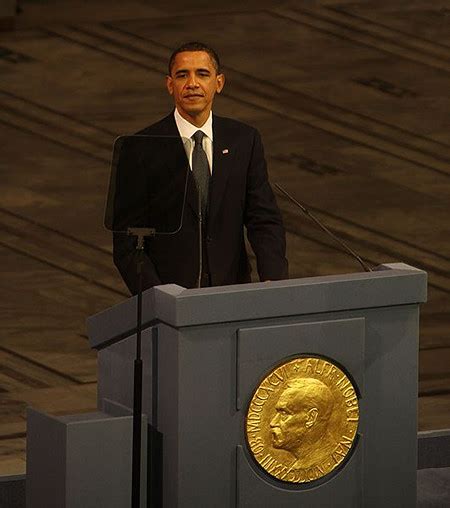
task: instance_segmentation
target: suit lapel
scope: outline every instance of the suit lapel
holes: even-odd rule
[[[230,145],[231,138],[224,127],[223,123],[217,116],[213,115],[213,168],[212,177],[210,182],[209,201],[208,230],[211,230],[220,207],[225,191],[231,168],[232,152]]]

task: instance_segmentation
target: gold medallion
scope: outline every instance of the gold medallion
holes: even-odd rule
[[[356,436],[359,418],[359,404],[355,389],[347,375],[336,365],[327,359],[315,357],[298,357],[279,366],[267,375],[256,389],[249,405],[246,421],[246,436],[250,451],[261,467],[270,475],[282,481],[292,483],[305,483],[317,480],[329,474],[340,465],[350,451]]]

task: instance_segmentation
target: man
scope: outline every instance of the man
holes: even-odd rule
[[[161,284],[174,283],[187,287],[225,285],[250,282],[250,266],[245,248],[244,229],[256,257],[259,276],[262,281],[287,278],[287,261],[285,257],[285,235],[279,210],[269,183],[260,135],[255,129],[237,121],[211,114],[215,94],[222,91],[225,81],[217,54],[203,43],[194,42],[183,45],[172,54],[169,63],[169,73],[166,79],[167,90],[174,100],[175,110],[162,120],[139,132],[139,136],[179,136],[184,160],[180,166],[189,165],[187,187],[186,206],[183,211],[182,226],[176,234],[157,236],[146,241],[143,269],[143,289]],[[126,234],[116,233],[114,237],[114,261],[130,291],[135,295],[137,288],[135,240]]]
[[[275,406],[275,414],[270,423],[273,448],[285,450],[296,458],[293,467],[300,466],[305,469],[319,463],[331,455],[339,441],[333,438],[328,428],[333,409],[333,399],[330,389],[322,382],[313,378],[303,378],[289,383],[287,388],[281,394]]]

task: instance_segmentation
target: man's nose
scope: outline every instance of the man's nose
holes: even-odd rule
[[[278,413],[276,414],[275,415],[270,422],[270,427],[274,427],[278,426],[278,415],[279,417]]]
[[[194,88],[198,86],[198,83],[195,75],[190,75],[187,82],[187,86],[193,88]]]

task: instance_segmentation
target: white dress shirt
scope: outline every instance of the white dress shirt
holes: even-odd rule
[[[192,155],[195,142],[192,137],[196,131],[201,130],[205,135],[202,141],[202,146],[207,156],[210,171],[212,175],[213,149],[212,111],[203,126],[199,128],[186,120],[182,117],[176,108],[175,109],[174,116],[179,133],[183,140],[184,148],[185,148],[191,170],[192,170]]]

